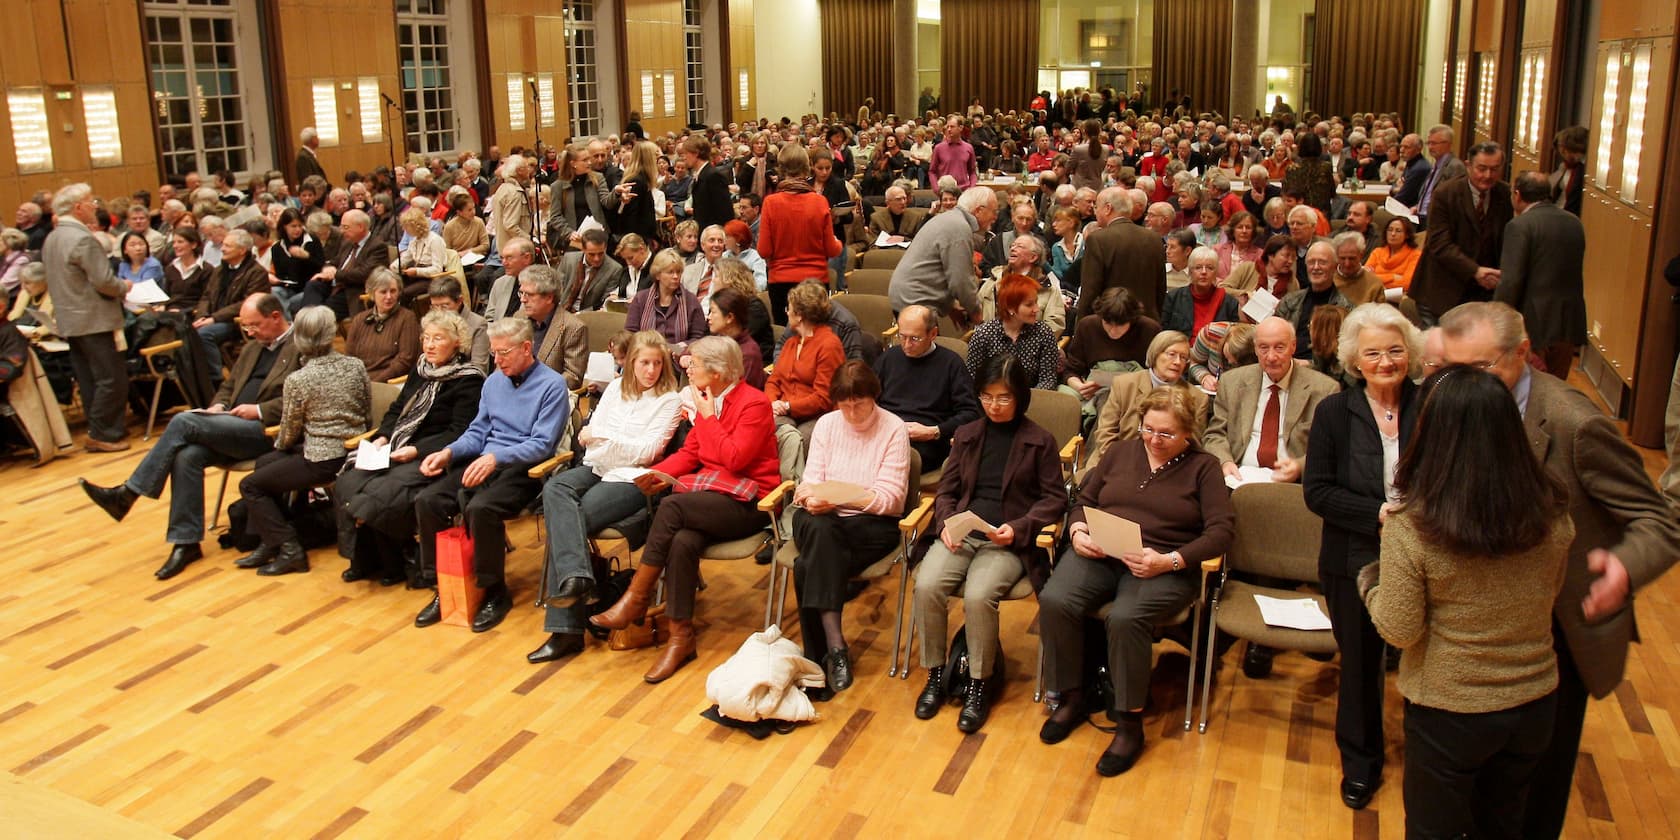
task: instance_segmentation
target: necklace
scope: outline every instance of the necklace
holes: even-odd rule
[[[1367,390],[1367,398],[1373,408],[1382,411],[1385,422],[1391,422],[1395,420],[1395,410],[1389,407],[1383,405],[1372,395]]]
[[[1158,467],[1151,470],[1149,475],[1138,485],[1138,490],[1144,490],[1150,482],[1151,482],[1163,472],[1183,459],[1187,455],[1189,450],[1186,450],[1166,461]]]

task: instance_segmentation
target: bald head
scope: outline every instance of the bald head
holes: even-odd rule
[[[1254,338],[1256,355],[1265,374],[1275,382],[1283,379],[1293,362],[1297,341],[1295,327],[1288,321],[1272,315],[1256,325]]]

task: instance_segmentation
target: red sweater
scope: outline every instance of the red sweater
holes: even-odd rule
[[[654,465],[653,469],[679,479],[704,470],[718,470],[730,477],[743,477],[757,484],[759,499],[780,484],[779,459],[769,401],[763,393],[741,381],[723,396],[723,412],[712,417],[696,417],[682,448]]]
[[[798,421],[815,418],[833,409],[830,388],[832,376],[846,360],[843,344],[828,325],[819,325],[808,338],[796,337],[786,343],[776,359],[776,363],[766,385],[765,394],[771,401],[780,400],[789,402],[789,416]]]
[[[840,254],[842,245],[833,232],[833,221],[827,199],[817,192],[778,191],[764,198],[756,249],[767,263],[767,279],[770,284],[793,284],[809,279],[819,279],[827,283],[828,260]]]

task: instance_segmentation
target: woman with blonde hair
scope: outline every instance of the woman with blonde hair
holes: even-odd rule
[[[624,171],[623,178],[613,190],[618,205],[617,212],[613,214],[611,227],[616,236],[635,234],[650,242],[656,241],[658,232],[654,208],[654,179],[657,167],[657,145],[642,139],[631,147],[628,164]]]
[[[411,237],[409,244],[399,255],[397,269],[403,279],[402,297],[406,300],[425,296],[432,279],[447,272],[448,246],[442,236],[430,229],[431,220],[426,212],[417,207],[411,206],[400,214],[399,221],[402,231]]]

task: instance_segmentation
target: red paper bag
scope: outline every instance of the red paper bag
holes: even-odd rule
[[[482,590],[477,586],[473,558],[473,540],[464,527],[457,526],[436,533],[435,551],[438,595],[443,623],[465,627],[470,626],[482,599]]]

